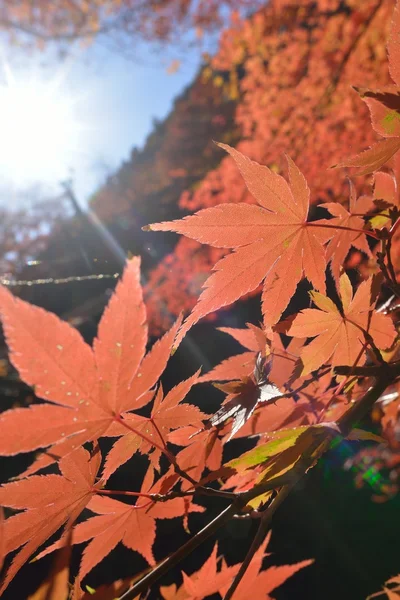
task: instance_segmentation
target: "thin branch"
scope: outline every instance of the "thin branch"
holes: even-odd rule
[[[362,332],[366,342],[371,348],[377,360],[382,367],[386,364],[379,349],[376,345],[372,337],[368,331],[362,327],[356,322],[346,317],[346,321],[354,326]],[[372,312],[370,309],[369,314],[369,321],[368,328],[370,325]]]
[[[356,367],[348,366],[338,366],[334,368],[334,373],[338,375],[355,375],[361,377],[381,377],[384,373],[388,373],[390,377],[395,376],[393,377],[400,376],[400,361],[396,361],[392,363],[386,363],[383,365],[372,365]]]
[[[252,560],[255,553],[264,539],[268,531],[273,515],[288,495],[292,488],[293,487],[288,485],[282,488],[276,497],[264,513],[261,519],[258,529],[246,556],[239,570],[225,596],[224,595],[224,600],[230,600],[235,592]]]
[[[347,437],[353,427],[359,423],[359,421],[367,415],[375,403],[380,397],[391,382],[387,377],[383,376],[384,377],[378,378],[374,386],[370,388],[366,394],[357,402],[351,405],[351,407],[338,419],[337,423],[343,436]]]
[[[322,442],[320,437],[313,439],[307,450],[289,472],[273,479],[256,485],[251,489],[238,495],[234,502],[229,506],[212,521],[173,554],[162,562],[125,593],[120,600],[132,600],[138,595],[145,591],[167,572],[195,549],[244,508],[249,501],[266,492],[284,486],[289,486],[289,490],[293,489],[296,484],[328,449],[332,441],[337,435],[333,428],[326,428],[325,436]],[[351,430],[371,409],[374,404],[381,396],[385,390],[400,374],[400,362],[395,365],[386,364],[380,367],[380,373],[375,383],[361,399],[353,405],[338,419],[337,424],[343,437],[347,437]]]
[[[166,573],[194,550],[202,543],[212,535],[224,524],[232,518],[238,509],[238,503],[232,503],[213,520],[174,553],[164,560],[120,597],[120,600],[133,600],[139,595],[144,592],[162,576]]]

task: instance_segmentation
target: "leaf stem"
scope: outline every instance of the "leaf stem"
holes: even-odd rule
[[[159,450],[168,457],[169,452],[159,444],[142,432],[129,425],[128,422],[122,419],[121,415],[115,415],[115,421],[121,424],[131,432],[140,437],[145,441]]]
[[[183,478],[187,480],[194,485],[199,485],[193,478],[180,468],[176,460],[176,458],[167,448],[162,446],[153,439],[149,437],[144,433],[130,426],[120,415],[116,415],[115,418],[116,421],[124,426],[133,433],[139,436],[145,441],[156,448],[163,453],[172,465],[177,473]],[[154,421],[150,420],[149,421],[154,425]],[[155,425],[156,431],[158,430]]]
[[[113,495],[121,495],[125,496],[142,497],[146,498],[150,500],[155,501],[155,499],[152,494],[150,494],[139,492],[126,491],[114,490],[97,489],[95,490],[96,494],[108,495],[112,496]]]
[[[333,428],[326,428],[325,438],[321,442],[320,438],[312,441],[304,454],[290,471],[269,481],[261,482],[248,491],[240,493],[234,501],[212,521],[173,554],[163,561],[124,594],[119,600],[132,600],[146,590],[167,572],[218,530],[222,526],[243,509],[250,500],[265,492],[284,486],[287,491],[282,497],[275,509],[280,505],[297,483],[324,453],[328,449],[335,434]],[[400,362],[395,366],[388,364],[381,365],[378,378],[375,383],[359,401],[354,404],[338,419],[337,424],[343,437],[347,436],[351,430],[370,410],[386,389],[400,374]],[[356,369],[365,369],[361,366]]]
[[[350,231],[360,233],[367,235],[372,238],[379,241],[380,239],[378,235],[370,230],[353,228],[352,227],[332,225],[315,222],[308,222],[305,224],[309,227],[327,228],[331,229],[340,230]]]

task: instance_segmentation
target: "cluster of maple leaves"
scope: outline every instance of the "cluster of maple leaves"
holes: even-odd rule
[[[255,203],[233,202],[207,208],[181,220],[148,225],[151,231],[174,231],[205,244],[232,251],[217,262],[193,310],[183,323],[181,318],[146,352],[148,328],[140,278],[140,258],[130,259],[99,324],[93,347],[87,345],[77,330],[54,315],[13,296],[5,287],[0,288],[0,312],[11,360],[23,381],[34,388],[36,397],[44,401],[0,414],[0,455],[7,456],[40,450],[33,463],[18,477],[0,487],[0,505],[7,510],[7,519],[0,519],[0,560],[13,553],[2,579],[0,594],[32,556],[39,558],[57,549],[62,559],[41,597],[87,599],[82,580],[119,544],[142,555],[152,569],[157,565],[152,549],[157,535],[157,520],[181,517],[186,530],[190,513],[205,511],[192,497],[201,492],[239,499],[241,492],[251,493],[239,512],[252,515],[267,511],[281,487],[281,476],[295,472],[305,455],[326,435],[341,433],[340,425],[356,404],[361,404],[371,385],[367,374],[394,367],[399,359],[398,323],[399,285],[393,258],[400,229],[400,208],[396,174],[384,165],[400,150],[400,4],[397,0],[388,43],[390,73],[396,85],[382,91],[360,91],[370,110],[374,128],[386,138],[359,156],[340,163],[374,174],[374,194],[358,196],[352,185],[348,210],[338,203],[328,202],[321,205],[333,218],[309,219],[310,193],[305,177],[288,155],[288,180],[223,143],[219,145],[232,156]],[[247,351],[224,360],[207,374],[198,371],[165,393],[160,380],[169,358],[191,327],[204,317],[256,289],[262,283],[262,323],[241,329],[223,328],[222,332],[235,338]],[[240,565],[228,566],[215,548],[198,573],[182,575],[182,583],[159,588],[163,599],[200,599],[218,593],[223,597],[240,571]],[[270,598],[273,590],[312,561],[261,570],[269,537],[257,551],[232,598]],[[123,492],[109,488],[110,475],[140,452],[149,464],[140,489]],[[399,394],[398,380],[392,379],[385,391],[391,398],[380,401],[387,443],[398,446]],[[189,401],[192,387],[213,382],[227,395],[215,414],[207,415]],[[342,266],[352,246],[369,257],[372,274],[361,270],[353,282]],[[310,306],[281,318],[303,277],[311,284]],[[86,544],[74,584],[70,589],[63,555],[82,542]],[[223,447],[233,438],[253,436],[254,448],[224,463]],[[99,590],[92,597],[111,598],[133,585],[133,579]],[[102,453],[102,438],[116,438],[109,452]],[[351,439],[371,438],[367,432],[352,430]],[[43,549],[43,545],[61,528],[60,539]],[[334,290],[327,294],[327,268],[333,278]],[[61,573],[62,596],[54,583]],[[84,508],[95,515],[81,521]]]
[[[336,205],[346,203],[347,181],[328,168],[347,154],[367,147],[376,141],[377,135],[370,126],[368,109],[352,86],[385,87],[390,83],[385,47],[395,0],[303,0],[293,1],[271,0],[246,20],[234,15],[231,26],[223,31],[217,53],[212,58],[206,72],[232,98],[232,86],[236,102],[235,125],[242,139],[237,147],[244,154],[276,171],[283,172],[285,151],[294,160],[312,187],[312,204],[335,201]],[[226,249],[200,245],[194,240],[182,236],[171,254],[165,257],[150,274],[148,290],[152,322],[165,330],[166,317],[158,308],[162,300],[172,315],[177,315],[182,307],[192,309],[203,284],[213,264],[227,253]],[[209,170],[200,183],[188,188],[180,197],[181,209],[193,211],[228,202],[254,202],[232,160],[224,159],[217,168]],[[357,193],[370,195],[370,186],[365,178],[356,178]],[[352,251],[352,261],[364,262],[364,254]],[[215,134],[213,139],[222,139]]]

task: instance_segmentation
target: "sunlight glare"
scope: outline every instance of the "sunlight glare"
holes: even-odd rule
[[[80,126],[75,112],[77,108],[76,101],[60,88],[56,81],[46,83],[38,81],[18,82],[8,75],[6,84],[0,86],[0,169],[13,183],[25,185],[34,182],[56,183],[60,179],[65,177],[79,148]]]

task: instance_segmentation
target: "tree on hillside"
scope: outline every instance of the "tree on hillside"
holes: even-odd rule
[[[75,40],[89,41],[96,37],[101,36],[113,39],[120,43],[123,38],[131,44],[141,40],[177,44],[180,36],[194,30],[199,38],[204,32],[216,31],[221,27],[227,10],[240,9],[254,10],[257,6],[257,2],[246,0],[155,0],[148,1],[136,0],[58,0],[52,3],[45,0],[23,0],[16,2],[12,0],[5,0],[0,8],[0,26],[11,39],[20,43],[26,43],[32,39],[38,41],[41,45],[53,42],[67,44]]]
[[[284,165],[280,157],[286,152],[295,160],[313,186],[313,203],[335,201],[347,206],[348,182],[337,178],[335,172],[328,169],[336,162],[336,156],[345,145],[353,154],[365,149],[378,138],[370,125],[368,109],[352,86],[379,87],[390,83],[385,47],[394,0],[376,0],[358,1],[326,0],[293,2],[274,0],[248,19],[234,19],[231,26],[222,33],[219,50],[204,70],[204,77],[212,80],[224,94],[237,102],[235,121],[241,140],[238,148],[253,159],[263,163],[279,173]],[[183,296],[187,308],[193,307],[209,270],[218,258],[225,254],[225,250],[200,247],[196,241],[180,239],[175,248],[151,273],[146,291],[157,323],[157,307],[160,300],[170,306],[170,312],[174,316]],[[254,202],[231,160],[221,155],[221,166],[208,172],[201,183],[186,190],[180,197],[180,207],[188,212],[230,201]],[[369,180],[364,176],[354,181],[359,193],[370,192]]]
[[[144,232],[175,232],[207,246],[226,249],[226,255],[216,263],[195,306],[187,318],[180,315],[166,333],[148,348],[149,330],[141,280],[140,256],[129,259],[99,323],[92,345],[68,322],[0,287],[0,316],[11,362],[23,382],[35,391],[36,400],[0,412],[0,456],[10,457],[35,452],[30,462],[0,490],[0,554],[0,593],[18,597],[13,588],[29,560],[35,569],[52,555],[52,566],[31,600],[139,600],[144,597],[168,600],[199,600],[218,596],[225,600],[272,600],[286,581],[317,568],[322,580],[324,598],[365,598],[371,574],[362,568],[362,583],[353,595],[350,581],[327,577],[323,567],[305,552],[301,559],[282,565],[270,565],[270,530],[292,499],[291,510],[286,512],[286,546],[294,546],[299,522],[297,513],[301,487],[317,471],[322,462],[355,441],[378,443],[376,457],[388,452],[398,459],[400,406],[400,278],[394,262],[400,228],[399,173],[387,165],[400,148],[400,0],[396,2],[387,45],[391,83],[387,88],[363,88],[358,91],[370,110],[373,129],[384,131],[383,139],[356,156],[348,156],[346,146],[336,162],[375,175],[373,192],[360,194],[351,183],[347,210],[340,201],[316,202],[323,215],[313,214],[312,185],[287,153],[284,176],[227,144],[220,143],[253,200],[235,198],[179,219],[145,225]],[[200,364],[170,387],[164,377],[168,362],[177,354],[180,370],[184,363],[183,341],[197,321],[255,290],[261,284],[261,321],[238,328],[224,327],[219,330],[245,349],[202,372]],[[383,461],[370,465],[363,478],[384,502],[391,496],[398,472]],[[222,534],[196,566],[180,563],[198,552],[205,541],[220,534],[224,527],[228,545],[242,554],[240,562],[229,560]],[[196,389],[212,383],[223,395],[222,403],[206,414],[206,392],[195,402]],[[394,599],[399,589],[399,576],[392,577],[385,560],[383,595]],[[351,522],[349,535],[359,537],[367,530],[368,551],[373,544],[370,534],[373,523],[365,517],[360,528]],[[344,260],[352,246],[369,259],[356,270]],[[119,548],[131,558],[119,562],[116,569],[99,569]],[[236,540],[240,521],[249,523],[246,550]],[[364,427],[370,412],[378,412],[378,434]],[[334,542],[325,523],[317,533],[323,546]],[[384,546],[385,559],[398,562],[398,537],[393,548]],[[116,486],[116,473],[126,466],[129,478],[125,487]],[[306,280],[312,289],[292,304],[298,285]],[[349,512],[340,486],[336,485],[341,513]],[[74,545],[81,546],[79,565],[70,557]],[[141,568],[132,569],[132,555],[141,560]],[[348,554],[344,539],[338,540],[341,553]],[[396,532],[398,510],[389,525]],[[310,534],[310,522],[304,524],[304,539]],[[100,585],[94,577],[95,570],[103,576]],[[324,507],[331,499],[325,495],[320,502]],[[375,570],[377,553],[370,553]],[[174,547],[166,551],[166,538]]]

